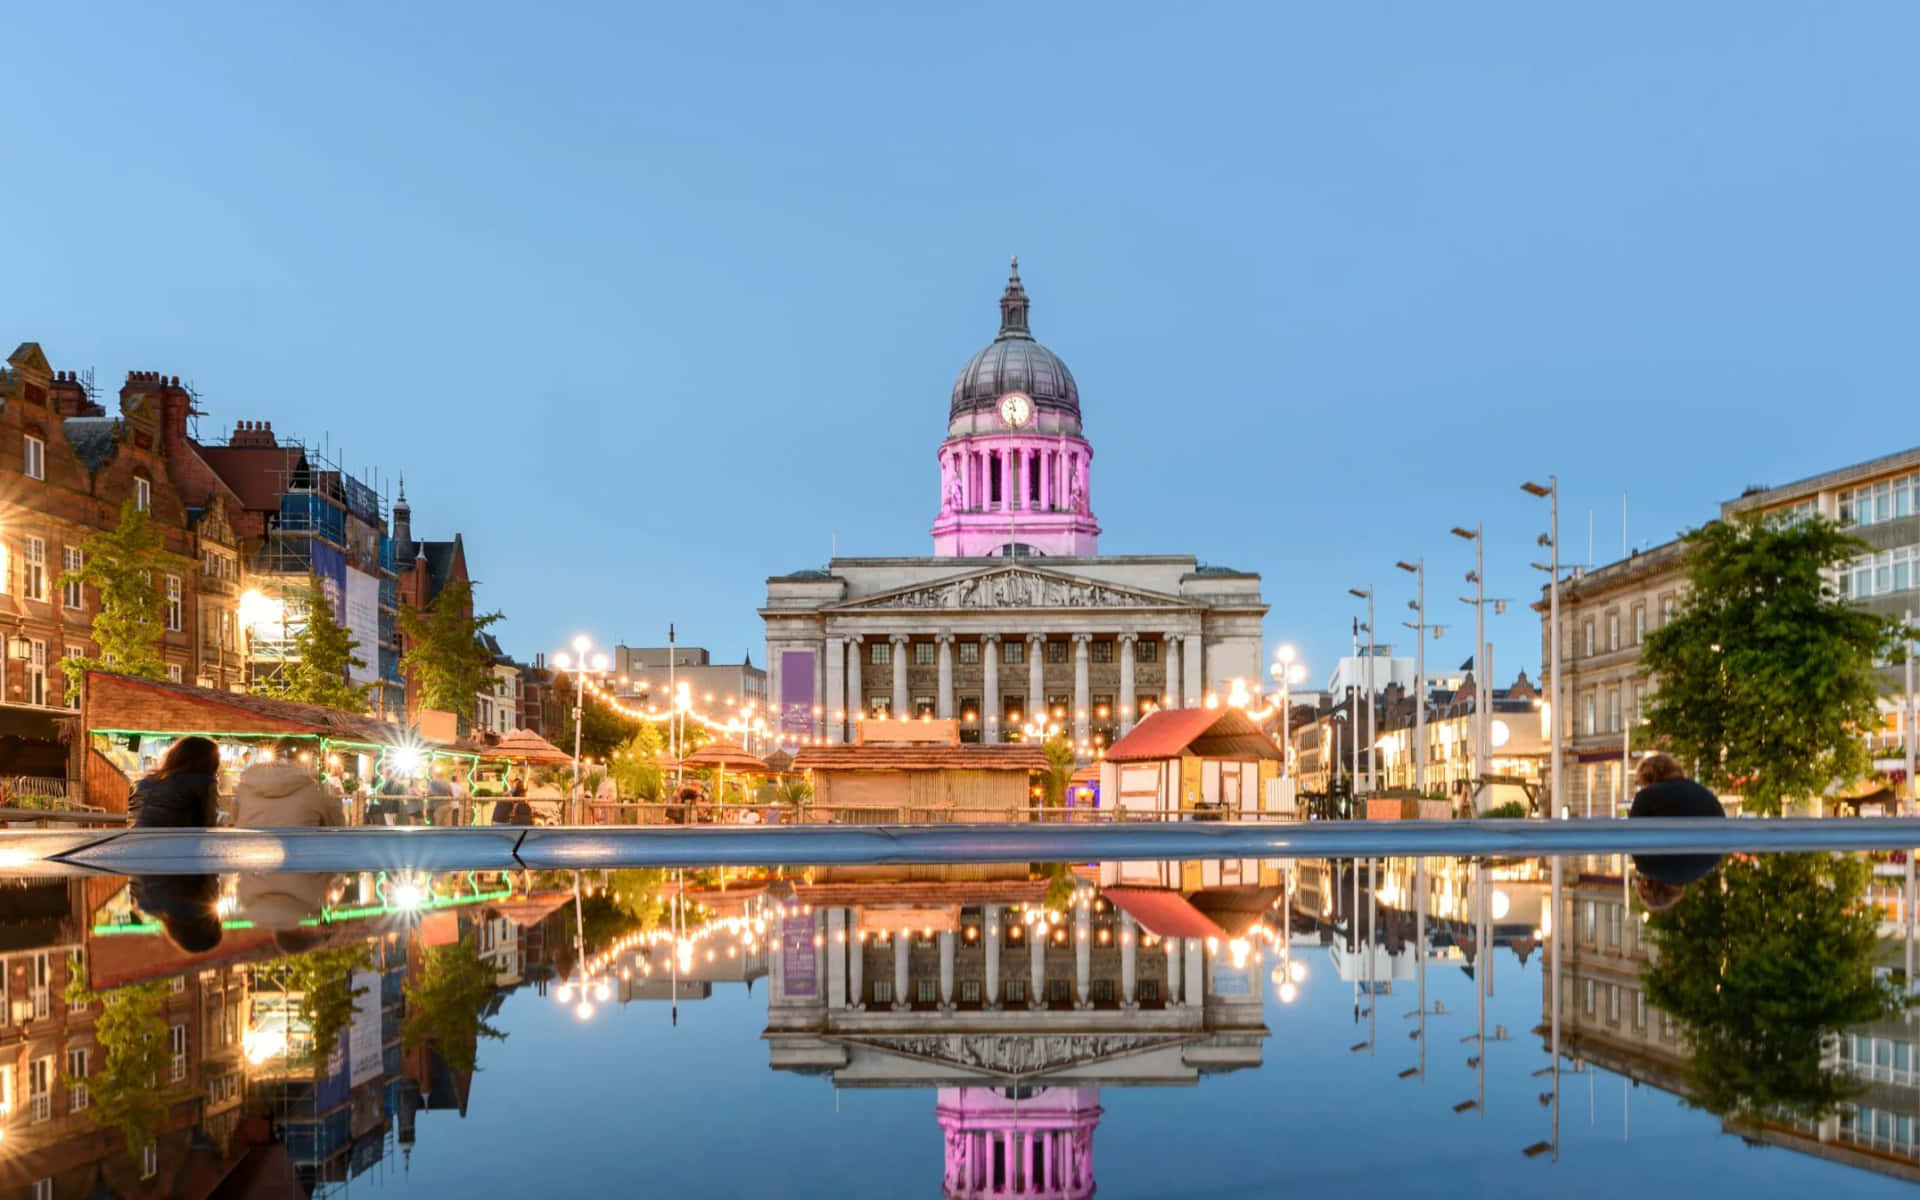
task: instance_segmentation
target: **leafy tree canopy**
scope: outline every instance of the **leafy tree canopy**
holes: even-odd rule
[[[464,720],[472,717],[478,694],[492,687],[492,658],[480,642],[481,633],[503,618],[499,612],[474,616],[472,601],[472,584],[464,579],[447,582],[429,610],[401,609],[400,620],[409,647],[401,660],[418,684],[422,706],[450,712]]]
[[[366,710],[371,685],[354,685],[349,682],[349,668],[366,666],[366,662],[352,653],[359,645],[331,608],[319,578],[310,575],[303,599],[305,615],[300,632],[293,637],[289,655],[292,660],[276,675],[255,680],[256,692],[351,712]]]
[[[607,759],[643,731],[652,727],[653,723],[624,716],[589,692],[585,697],[585,721],[581,734],[581,752],[586,758]],[[565,705],[565,715],[557,733],[552,739],[553,743],[570,754],[574,747],[574,700],[577,693],[571,679],[566,679],[562,698]],[[664,746],[664,730],[653,730],[660,738]]]
[[[1683,1024],[1689,1056],[1690,1103],[1748,1126],[1779,1114],[1817,1121],[1858,1089],[1845,1073],[1822,1065],[1822,1038],[1854,1025],[1893,1015],[1903,1006],[1891,986],[1874,978],[1878,915],[1865,901],[1871,867],[1857,856],[1804,853],[1733,857],[1696,884],[1670,909],[1650,916],[1647,930],[1657,953],[1642,975],[1648,1001]]]
[[[1044,749],[1049,763],[1044,775],[1045,806],[1050,807],[1061,807],[1065,805],[1066,792],[1077,763],[1073,744],[1065,735],[1056,735],[1045,740]]]
[[[1865,544],[1818,518],[1785,523],[1746,519],[1709,524],[1688,534],[1687,576],[1691,587],[1674,618],[1648,636],[1641,663],[1657,687],[1645,710],[1650,733],[1715,790],[1739,792],[1750,811],[1777,815],[1785,802],[1810,797],[1865,774],[1870,764],[1859,732],[1876,721],[1874,663],[1890,653],[1901,626],[1844,601],[1823,574],[1865,550]]]
[[[167,678],[166,665],[158,650],[164,630],[161,573],[176,561],[164,548],[160,531],[151,523],[149,512],[136,507],[131,499],[124,504],[115,530],[91,534],[82,545],[82,567],[61,574],[60,584],[80,583],[95,590],[100,601],[89,631],[105,665],[115,672],[155,680]],[[87,658],[61,659],[67,678],[66,699],[76,703],[86,669],[100,665]]]
[[[300,993],[297,1012],[312,1032],[312,1056],[322,1059],[334,1049],[340,1035],[352,1022],[358,997],[367,991],[366,987],[353,987],[352,974],[372,966],[370,948],[364,943],[318,950],[277,959],[261,966],[261,975],[277,980],[289,993]]]

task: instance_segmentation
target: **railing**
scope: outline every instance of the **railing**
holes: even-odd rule
[[[1286,821],[1298,819],[1295,814],[1253,811],[1147,809],[1041,808],[1018,809],[913,805],[859,805],[807,804],[797,807],[778,804],[619,802],[588,800],[585,821],[595,825],[828,825],[992,823],[1075,825],[1126,823],[1236,821]],[[558,797],[528,798],[538,824],[565,823],[569,802]],[[488,823],[499,797],[476,797],[468,802],[478,823]]]

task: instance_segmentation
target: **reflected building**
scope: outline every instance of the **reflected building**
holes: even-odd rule
[[[773,1069],[828,1076],[836,1087],[930,1088],[943,1140],[943,1194],[954,1199],[994,1196],[1085,1197],[1094,1191],[1093,1145],[1102,1088],[1192,1086],[1206,1075],[1259,1066],[1267,1032],[1261,1008],[1262,939],[1231,930],[1204,912],[1205,896],[1137,887],[1102,890],[1083,880],[1048,906],[1048,880],[921,881],[800,885],[779,909],[770,959],[767,1040]]]
[[[1593,1065],[1685,1098],[1689,1095],[1686,1031],[1673,1017],[1648,1003],[1641,983],[1650,948],[1640,917],[1627,903],[1627,887],[1617,858],[1588,859],[1567,884],[1553,934],[1562,938],[1560,1037],[1563,1057]],[[1728,1134],[1920,1184],[1920,1031],[1895,1018],[1856,1027],[1823,1043],[1820,1066],[1852,1075],[1862,1090],[1819,1122],[1788,1117],[1766,1120],[1757,1128],[1722,1124]],[[1543,971],[1543,1039],[1553,1012],[1552,974]]]

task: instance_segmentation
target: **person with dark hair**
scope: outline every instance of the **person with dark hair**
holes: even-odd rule
[[[526,799],[527,787],[524,774],[514,776],[507,790],[507,795],[496,802],[491,815],[491,823],[498,825],[530,826],[534,823],[532,809]]]
[[[132,882],[132,898],[136,906],[159,923],[168,941],[184,953],[199,954],[214,950],[222,941],[223,929],[217,910],[220,889],[219,878],[213,875],[184,875],[180,876],[136,876]]]
[[[1644,758],[1635,771],[1637,790],[1628,818],[1724,818],[1726,812],[1713,792],[1687,777],[1677,760],[1665,753],[1653,753]],[[1678,903],[1686,886],[1709,873],[1722,859],[1718,854],[1655,854],[1633,856],[1636,893],[1649,911],[1660,912]]]
[[[215,743],[204,737],[190,736],[173,743],[156,768],[138,782],[128,802],[135,827],[160,828],[205,828],[217,824],[219,751]]]

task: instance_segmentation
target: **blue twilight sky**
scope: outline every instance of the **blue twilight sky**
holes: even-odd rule
[[[1621,493],[1631,493],[1631,542],[1660,542],[1754,481],[1782,481],[1920,443],[1915,213],[1920,189],[1920,8],[1896,3],[1811,7],[1745,1],[1683,5],[616,5],[22,5],[9,15],[0,340],[39,340],[57,368],[178,373],[202,392],[207,437],[246,417],[341,448],[351,468],[405,474],[422,536],[465,534],[484,603],[507,611],[510,648],[531,655],[583,627],[608,644],[681,638],[760,661],[763,578],[847,554],[928,553],[948,392],[959,365],[994,333],[1008,253],[1020,254],[1037,334],[1075,370],[1096,455],[1093,498],[1107,552],[1181,552],[1265,574],[1269,640],[1301,643],[1318,680],[1347,642],[1351,585],[1379,584],[1384,630],[1412,591],[1392,561],[1426,555],[1449,660],[1470,652],[1470,613],[1451,600],[1471,552],[1447,527],[1485,520],[1490,595],[1536,595],[1528,562],[1546,513],[1515,486],[1527,475],[1561,476],[1569,558],[1609,560],[1621,550]],[[1516,610],[1495,623],[1499,674],[1538,664],[1539,627]]]

